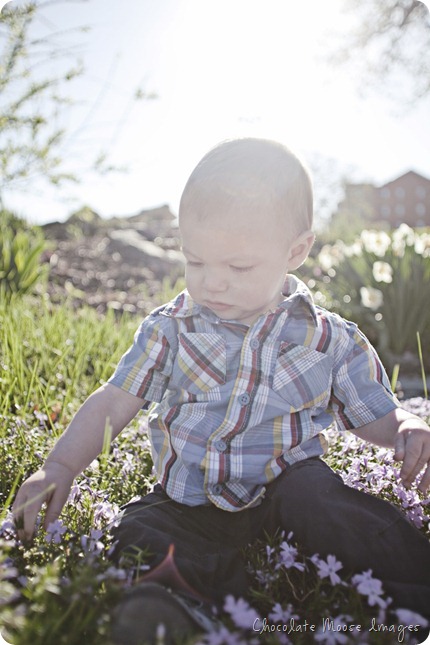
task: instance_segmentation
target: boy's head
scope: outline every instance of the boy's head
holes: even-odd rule
[[[186,276],[188,289],[195,300],[211,308],[222,318],[240,320],[249,323],[279,303],[286,273],[297,268],[306,258],[313,243],[312,224],[312,188],[308,172],[298,158],[287,148],[278,143],[262,139],[247,138],[224,142],[206,154],[193,171],[184,189],[179,210],[179,224],[187,263]]]

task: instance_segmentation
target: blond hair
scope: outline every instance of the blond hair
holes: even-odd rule
[[[257,203],[262,211],[262,217],[272,212],[282,219],[290,232],[297,235],[312,228],[313,216],[313,200],[312,185],[309,172],[303,162],[287,147],[277,142],[265,139],[251,138],[242,138],[222,142],[207,153],[197,165],[191,174],[182,194],[179,211],[179,218],[191,208],[200,219],[204,219],[217,208],[221,211],[226,208],[244,209]]]

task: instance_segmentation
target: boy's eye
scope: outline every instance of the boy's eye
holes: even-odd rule
[[[193,267],[200,267],[202,266],[202,262],[187,260],[187,265]]]
[[[229,267],[234,271],[240,273],[244,273],[248,272],[253,269],[253,266],[240,267],[234,266]]]

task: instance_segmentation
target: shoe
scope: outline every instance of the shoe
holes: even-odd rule
[[[200,634],[214,630],[216,626],[216,621],[211,615],[211,608],[192,598],[172,591],[157,583],[149,582],[143,582],[127,590],[114,612],[111,638],[113,645],[173,645],[178,642],[185,642],[187,638],[196,637]]]

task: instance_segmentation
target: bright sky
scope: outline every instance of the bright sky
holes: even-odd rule
[[[47,189],[40,179],[25,192],[16,189],[4,195],[5,205],[37,223],[63,219],[86,203],[103,216],[126,215],[167,203],[176,214],[182,188],[191,170],[205,152],[222,139],[239,136],[263,136],[283,141],[310,161],[315,155],[332,160],[338,172],[348,172],[355,181],[368,180],[381,184],[412,168],[430,178],[430,139],[429,116],[430,98],[405,113],[404,106],[376,97],[361,98],[351,68],[331,68],[324,57],[334,32],[352,20],[340,11],[344,0],[121,0],[91,0],[82,3],[69,1],[46,9],[44,14],[59,31],[74,25],[91,25],[91,32],[80,36],[84,51],[85,76],[69,90],[79,105],[64,112],[65,122],[74,134],[63,152],[77,175],[94,152],[106,148],[111,164],[127,167],[129,172],[99,177],[85,173],[79,185]],[[132,97],[138,86],[159,97],[153,101],[134,101]],[[40,23],[39,34],[46,33],[46,25]],[[69,35],[64,42],[74,42]]]

